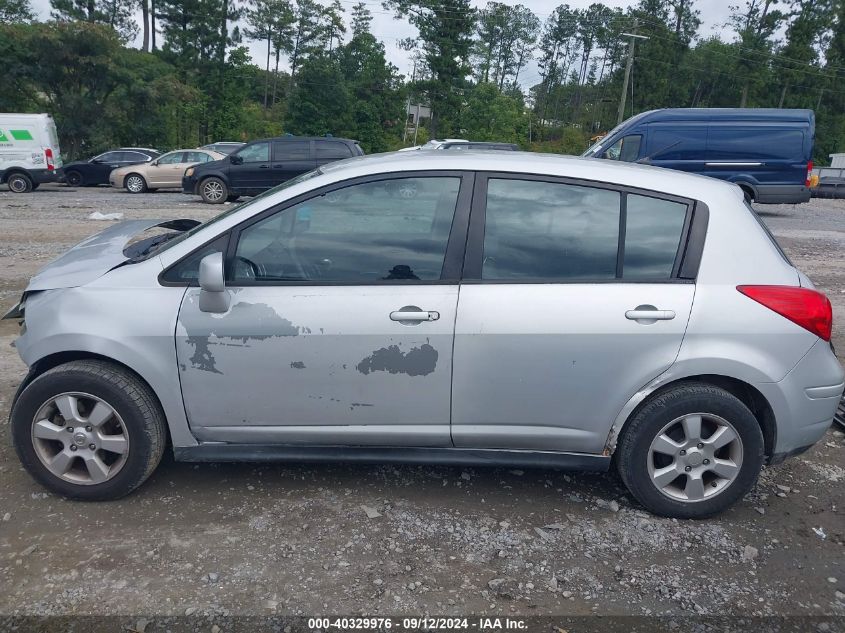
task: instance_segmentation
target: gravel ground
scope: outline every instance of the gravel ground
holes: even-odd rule
[[[41,489],[21,469],[8,441],[0,442],[0,615],[135,614],[163,615],[392,613],[560,615],[618,614],[725,615],[845,615],[845,494],[845,434],[832,430],[813,450],[781,466],[765,469],[756,488],[734,508],[714,520],[687,522],[655,518],[638,508],[615,477],[536,470],[326,465],[183,464],[168,458],[137,493],[116,503],[68,502]],[[221,210],[177,193],[131,195],[111,190],[44,186],[29,196],[0,192],[0,311],[8,310],[38,267],[107,223],[87,219],[92,212],[122,212],[126,219],[149,217],[210,217]],[[760,206],[763,217],[790,256],[833,301],[835,312],[834,343],[845,352],[845,201],[814,200],[806,205]],[[0,417],[6,419],[14,390],[26,370],[9,344],[16,337],[15,323],[0,323]]]

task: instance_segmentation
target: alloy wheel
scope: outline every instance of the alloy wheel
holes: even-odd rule
[[[42,405],[37,412],[32,422],[32,442],[37,456],[50,473],[63,480],[78,485],[89,485],[100,484],[113,478],[126,464],[130,448],[128,430],[120,416],[113,407],[100,398],[87,393],[67,392],[53,397]]]
[[[216,202],[222,199],[224,194],[223,186],[219,181],[211,180],[203,184],[203,189],[206,199],[212,202]]]
[[[129,191],[133,193],[139,193],[143,191],[144,186],[144,182],[141,177],[136,175],[132,175],[127,178],[126,182],[126,186]]]
[[[716,415],[704,413],[694,413],[674,419],[662,428],[651,443],[648,453],[648,472],[654,486],[663,494],[675,500],[687,502],[696,502],[711,498],[723,492],[739,475],[743,459],[743,445],[739,434],[731,423]]]

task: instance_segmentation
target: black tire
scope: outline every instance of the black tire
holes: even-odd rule
[[[753,191],[749,187],[742,186],[740,187],[742,190],[744,195],[744,199],[746,203],[750,204],[754,202],[754,196]]]
[[[221,179],[217,177],[208,177],[200,182],[198,189],[200,195],[204,202],[211,204],[221,204],[225,202],[229,195],[228,188],[225,182]]]
[[[32,186],[32,191],[34,191],[38,189],[41,183],[33,183]]]
[[[99,360],[81,360],[63,364],[47,371],[32,381],[23,391],[14,404],[10,418],[14,446],[23,465],[33,478],[49,490],[69,498],[88,501],[117,499],[130,493],[147,479],[161,460],[166,442],[165,418],[153,393],[138,377],[120,366]],[[43,464],[36,451],[32,435],[35,415],[50,399],[67,392],[80,392],[94,396],[109,404],[120,417],[128,433],[128,450],[125,462],[113,476],[100,483],[81,484],[68,481],[54,474]]]
[[[755,483],[764,462],[764,441],[761,429],[752,412],[737,398],[721,388],[702,383],[686,383],[659,393],[640,408],[624,427],[615,454],[617,469],[630,492],[645,508],[656,514],[679,519],[702,518],[718,514],[733,504],[749,491]],[[653,481],[649,471],[650,449],[652,442],[669,423],[684,416],[697,413],[716,416],[731,424],[741,442],[738,452],[743,456],[738,472],[727,486],[710,496],[697,501],[676,500],[662,491]],[[686,478],[682,472],[679,477]]]
[[[33,187],[33,181],[26,173],[20,172],[15,172],[7,177],[6,182],[11,192],[16,193],[28,193],[32,191]]]
[[[138,173],[132,172],[125,177],[124,184],[127,191],[134,194],[144,193],[148,191],[147,183],[144,177]]]
[[[65,173],[65,183],[69,186],[76,187],[84,185],[84,180],[82,175],[79,171],[72,170]]]

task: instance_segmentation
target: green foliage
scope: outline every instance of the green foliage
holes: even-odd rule
[[[524,107],[522,100],[503,94],[493,83],[481,83],[468,90],[466,103],[462,110],[460,118],[460,133],[465,137],[473,140],[509,142],[518,143],[523,142],[528,137],[528,114]]]
[[[0,24],[9,24],[21,22],[27,22],[33,20],[35,16],[29,0],[0,0]]]

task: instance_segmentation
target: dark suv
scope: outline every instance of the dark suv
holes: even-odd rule
[[[254,141],[244,146],[224,159],[190,167],[186,170],[182,181],[183,193],[200,195],[206,203],[220,203],[237,199],[240,195],[256,195],[292,178],[326,163],[365,154],[356,141],[330,137],[297,137],[291,136]]]

